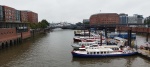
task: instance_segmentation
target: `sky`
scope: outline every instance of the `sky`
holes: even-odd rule
[[[12,7],[18,10],[30,10],[34,12],[38,13],[38,20],[41,21],[42,19],[46,19],[47,21],[51,23],[66,22],[73,23],[82,22],[84,18],[85,19],[89,19],[92,14],[101,13],[116,13],[120,14],[121,13],[125,13],[131,16],[134,14],[139,14],[144,16],[145,17],[150,16],[150,0],[0,0],[0,5],[4,5]]]

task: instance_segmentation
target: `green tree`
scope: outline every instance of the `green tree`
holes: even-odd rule
[[[43,19],[41,22],[35,23],[29,23],[31,29],[44,28],[42,29],[46,28],[48,28],[46,27],[50,25],[49,24],[47,20]]]
[[[43,19],[41,22],[47,25],[48,27],[49,25],[49,24],[47,20]]]
[[[79,22],[75,24],[78,26],[83,25],[81,24],[83,23]]]
[[[84,22],[82,23],[88,25],[90,22]]]

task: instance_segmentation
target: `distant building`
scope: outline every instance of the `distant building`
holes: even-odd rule
[[[143,22],[145,21],[145,23],[149,23],[150,21],[150,16],[149,16],[145,18]],[[149,24],[147,25],[146,26],[146,27],[150,27],[150,24]]]
[[[88,19],[83,19],[83,23],[90,22],[90,20]]]
[[[129,16],[128,19],[128,23],[143,23],[143,16],[142,15],[134,14],[133,16]]]
[[[119,15],[116,13],[97,13],[99,14],[95,14],[91,15],[90,19],[90,23],[91,25],[98,24],[119,24]]]
[[[129,16],[128,19],[128,23],[130,24],[131,23],[135,23],[140,24],[144,23],[144,19],[142,15],[134,14],[133,16]],[[135,25],[132,25],[132,27],[135,27]],[[140,25],[139,24],[139,26],[140,26]]]
[[[127,14],[121,13],[123,14],[119,14],[120,20],[120,24],[127,24],[128,22],[128,14]]]

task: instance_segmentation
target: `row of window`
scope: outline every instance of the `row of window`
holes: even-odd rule
[[[108,54],[113,52],[108,51],[104,51],[102,52],[87,52],[87,54],[94,54],[92,55],[99,54]]]
[[[4,32],[2,33],[1,31],[1,35],[11,34],[15,32]]]

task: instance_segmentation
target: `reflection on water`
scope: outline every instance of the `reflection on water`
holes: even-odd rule
[[[46,34],[42,34],[34,37],[27,40],[21,44],[11,47],[7,48],[9,49],[0,50],[0,67],[93,67],[91,66],[98,67],[149,67],[150,65],[150,61],[149,61],[138,56],[122,57],[115,57],[97,58],[72,58],[71,52],[72,50],[71,44],[73,44],[73,38],[74,34],[73,30],[69,30],[55,29],[54,31]],[[141,39],[141,37],[139,38]],[[139,40],[141,41],[143,40]]]
[[[84,67],[88,66],[87,67],[91,66],[95,66],[98,67],[96,66],[109,67],[137,67],[135,66],[140,67],[144,67],[142,66],[147,67],[149,67],[150,63],[148,60],[145,60],[141,59],[141,57],[135,56],[131,56],[129,57],[113,57],[99,58],[72,58],[72,63],[81,65],[82,66],[86,66]],[[141,65],[141,61],[145,61],[147,63],[142,64]],[[147,62],[148,61],[148,64]]]

